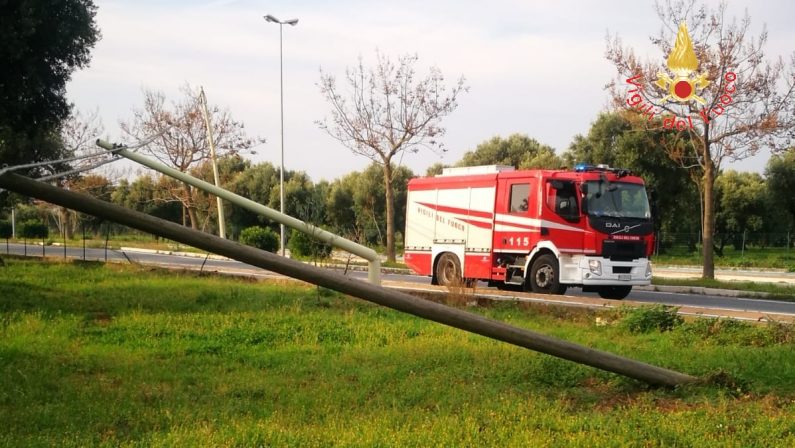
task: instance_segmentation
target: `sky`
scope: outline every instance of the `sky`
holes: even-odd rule
[[[606,109],[608,98],[603,86],[616,77],[614,67],[604,58],[606,33],[616,34],[639,54],[657,58],[663,57],[649,45],[649,36],[657,33],[661,25],[650,1],[456,0],[417,1],[343,0],[333,2],[314,0],[275,1],[97,0],[97,22],[103,36],[93,51],[90,66],[75,73],[67,86],[67,98],[82,112],[98,111],[107,135],[113,142],[123,142],[118,122],[130,120],[133,109],[143,106],[143,89],[159,90],[175,101],[183,84],[203,87],[210,102],[230,110],[234,118],[244,123],[248,134],[267,139],[250,159],[280,164],[280,62],[279,26],[262,19],[268,13],[282,20],[299,18],[297,26],[283,28],[284,169],[305,171],[313,180],[331,180],[367,166],[370,160],[352,153],[316,125],[331,111],[317,85],[321,71],[340,77],[361,58],[366,66],[374,63],[376,50],[390,57],[416,53],[420,74],[432,66],[438,67],[451,84],[462,75],[470,91],[461,95],[458,108],[444,120],[446,154],[427,151],[406,154],[399,162],[421,175],[434,162],[453,163],[491,137],[523,133],[555,148],[560,155],[577,134],[585,134],[598,113]],[[768,57],[789,56],[795,48],[795,30],[790,23],[795,14],[793,0],[730,0],[729,16],[740,16],[747,10],[752,19],[752,34],[758,35],[764,25],[769,32]],[[743,171],[762,171],[769,155],[765,153],[724,167]]]

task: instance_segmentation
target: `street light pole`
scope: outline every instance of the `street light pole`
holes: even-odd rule
[[[288,24],[294,26],[298,23],[298,19],[293,19],[282,21],[269,14],[264,17],[266,21],[279,24],[280,36],[280,104],[281,126],[281,147],[280,180],[280,212],[284,215],[284,206],[285,202],[284,197],[284,123],[283,78],[283,25]],[[285,229],[284,224],[280,224],[280,251],[282,256],[285,256]]]

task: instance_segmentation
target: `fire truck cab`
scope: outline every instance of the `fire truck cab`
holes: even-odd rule
[[[650,284],[652,273],[648,258],[653,247],[653,223],[643,180],[626,170],[603,166],[579,165],[573,170],[516,170],[512,167],[493,165],[480,167],[448,168],[439,176],[412,179],[408,186],[404,260],[417,274],[431,276],[434,284],[447,285],[482,280],[501,288],[519,288],[538,293],[563,294],[567,287],[581,287],[585,291],[593,291],[605,298],[622,299],[630,293],[632,286]]]

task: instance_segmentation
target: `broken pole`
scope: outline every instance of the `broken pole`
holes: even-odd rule
[[[657,386],[676,386],[699,381],[696,377],[547,336],[468,312],[361,281],[234,242],[96,199],[89,196],[64,190],[14,174],[7,173],[0,176],[0,187],[21,194],[122,224],[140,230],[310,283],[328,288],[384,306],[450,326],[522,347],[629,377]]]

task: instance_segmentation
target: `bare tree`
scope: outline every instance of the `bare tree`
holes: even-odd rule
[[[144,89],[144,108],[134,110],[132,121],[119,123],[123,132],[137,141],[152,140],[144,148],[160,161],[182,172],[186,172],[196,165],[210,157],[206,126],[202,114],[202,106],[198,94],[186,83],[181,89],[183,96],[180,101],[167,105],[165,93],[159,91]],[[264,139],[246,137],[243,123],[234,120],[228,110],[223,110],[216,106],[208,106],[213,128],[213,134],[218,157],[247,150],[264,141]],[[190,185],[182,184],[171,192],[174,198],[179,201],[188,212],[191,227],[196,229],[200,226],[194,194],[198,194]]]
[[[441,119],[456,109],[458,95],[468,90],[462,77],[450,87],[446,85],[444,77],[438,68],[432,67],[424,77],[418,77],[415,66],[418,60],[417,55],[403,55],[394,62],[376,51],[376,67],[366,69],[360,56],[358,66],[346,69],[344,92],[338,88],[336,77],[321,71],[319,86],[322,93],[331,106],[330,116],[317,123],[321,128],[356,154],[367,157],[383,167],[385,187],[387,250],[387,261],[395,261],[395,235],[393,175],[393,161],[396,155],[409,151],[416,152],[423,148],[439,151],[445,151],[439,139],[445,131],[441,124]]]
[[[756,37],[750,33],[751,20],[747,13],[739,20],[727,17],[725,2],[714,9],[695,4],[695,0],[668,1],[655,3],[655,10],[663,25],[658,35],[651,37],[651,41],[661,52],[663,57],[641,62],[631,49],[624,48],[618,36],[608,37],[606,57],[617,69],[620,81],[608,85],[616,107],[636,109],[650,128],[664,127],[678,131],[676,140],[663,142],[669,156],[690,171],[691,177],[698,183],[702,198],[703,278],[714,279],[715,180],[724,160],[739,160],[755,154],[765,147],[777,152],[791,145],[795,123],[793,108],[795,101],[795,54],[788,65],[780,58],[770,62],[763,57],[768,34],[765,29]]]
[[[85,114],[77,110],[73,109],[61,125],[60,132],[60,138],[64,148],[64,154],[71,156],[85,156],[101,152],[94,144],[105,130],[97,109]],[[77,222],[78,213],[62,207],[54,207],[53,212],[61,236],[67,239],[71,239]],[[100,159],[95,157],[87,157],[73,162],[68,165],[62,164],[51,168],[54,173],[91,168]],[[75,175],[60,177],[54,180],[60,188],[73,189],[73,184],[79,175]]]

